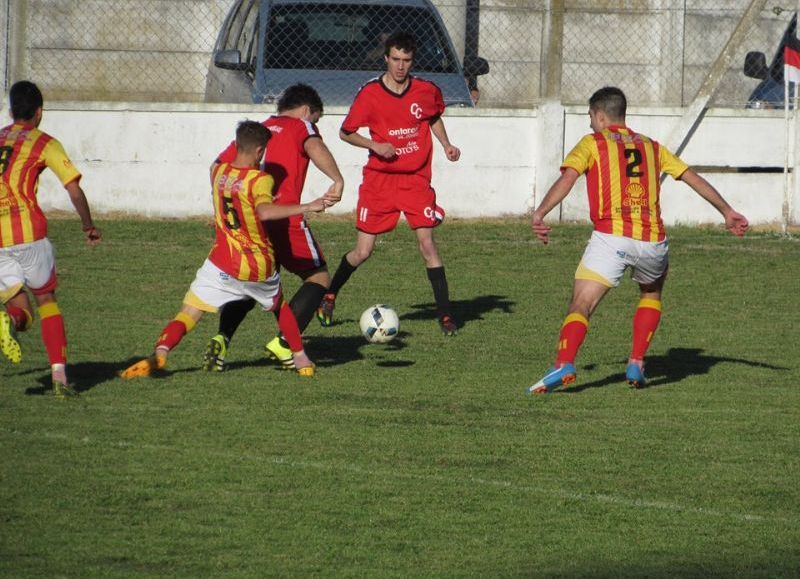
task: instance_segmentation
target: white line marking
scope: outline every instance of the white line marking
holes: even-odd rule
[[[405,478],[451,484],[470,484],[541,495],[544,494],[559,498],[584,502],[592,502],[616,505],[627,508],[680,512],[745,521],[779,522],[797,524],[800,516],[785,518],[686,506],[674,503],[643,499],[633,499],[605,494],[568,492],[562,489],[547,489],[539,485],[518,484],[509,481],[495,480],[469,476],[461,479],[447,476],[421,473],[399,472],[393,469],[368,469],[352,463],[343,463],[299,460],[283,457],[269,457],[247,454],[238,454],[235,458],[255,462],[264,462],[283,467],[335,471],[342,471],[369,476],[396,479]],[[180,453],[194,453],[194,449],[162,445],[142,444],[125,441],[102,441],[98,443],[110,447],[129,448]],[[94,444],[98,442],[88,437],[76,438],[72,435],[50,432],[24,432],[16,430],[5,430],[7,434],[25,437],[34,436],[46,439],[54,439],[72,443]],[[203,449],[208,455],[229,460],[233,456],[227,452],[216,452]]]

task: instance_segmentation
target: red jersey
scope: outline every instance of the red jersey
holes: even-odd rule
[[[580,174],[586,173],[590,216],[596,231],[645,241],[655,242],[664,240],[666,236],[660,212],[660,176],[663,171],[677,179],[688,169],[687,165],[671,152],[657,142],[624,126],[614,125],[599,132],[584,136],[567,156],[560,169],[572,168]]]
[[[265,281],[275,272],[273,250],[256,211],[258,205],[272,202],[273,179],[268,175],[256,169],[246,168],[237,168],[228,163],[222,163],[215,166],[212,172],[213,200],[215,215],[216,238],[208,257],[211,262],[223,271],[239,280],[252,281]]]
[[[369,129],[371,139],[377,142],[389,142],[395,147],[396,157],[386,160],[370,152],[366,168],[385,173],[399,173],[418,174],[431,180],[432,143],[430,125],[438,120],[444,111],[444,103],[441,91],[434,83],[412,76],[406,89],[401,95],[388,90],[380,78],[368,82],[360,89],[341,127],[343,133],[352,134],[362,127]]]
[[[0,247],[7,247],[35,241],[47,236],[47,221],[37,201],[39,175],[49,166],[64,186],[82,176],[72,164],[59,141],[30,124],[16,122],[0,130]]]
[[[272,132],[264,157],[263,169],[273,177],[275,185],[273,201],[278,204],[300,204],[310,159],[303,148],[307,139],[321,136],[315,124],[295,117],[277,115],[270,117],[261,123]],[[234,140],[218,157],[219,162],[232,162],[236,155],[236,145]]]

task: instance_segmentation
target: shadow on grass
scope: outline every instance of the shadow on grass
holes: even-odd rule
[[[412,360],[380,360],[384,353],[391,354],[401,351],[407,347],[405,340],[410,334],[401,330],[394,340],[386,344],[369,344],[361,335],[344,337],[340,336],[332,336],[328,337],[316,335],[307,338],[307,351],[318,367],[332,367],[365,359],[362,349],[366,347],[371,349],[370,358],[377,358],[376,365],[388,367],[406,367],[416,363]]]
[[[773,365],[758,361],[737,358],[714,356],[703,354],[704,350],[700,348],[672,348],[664,355],[653,355],[646,358],[646,368],[647,383],[644,389],[680,382],[686,378],[691,376],[708,374],[713,367],[720,363],[731,363],[772,370],[787,371],[786,367]],[[621,372],[596,381],[578,385],[561,391],[565,393],[574,393],[591,388],[602,387],[626,381],[625,374]],[[619,364],[624,365],[626,361],[622,360]],[[593,367],[588,364],[587,369]]]
[[[484,315],[490,312],[498,311],[508,314],[513,313],[514,302],[501,295],[486,295],[467,300],[456,300],[451,302],[455,319],[460,329],[468,322],[484,319]],[[416,320],[435,319],[437,315],[435,303],[411,304],[416,311],[399,316],[403,319]]]

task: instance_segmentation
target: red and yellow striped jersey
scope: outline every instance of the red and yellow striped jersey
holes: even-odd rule
[[[268,174],[253,168],[238,168],[228,163],[220,163],[214,167],[212,174],[213,196],[215,219],[216,239],[209,256],[210,261],[225,272],[239,280],[252,281],[266,281],[275,271],[273,250],[256,211],[257,206],[264,203],[272,203],[273,179]]]
[[[689,167],[669,150],[644,135],[636,133],[624,126],[614,125],[599,132],[584,136],[567,156],[560,169],[572,168],[580,174],[586,173],[590,215],[596,231],[651,242],[662,241],[666,236],[660,212],[660,175],[664,171],[677,180]]]
[[[80,173],[72,164],[59,141],[30,124],[17,122],[0,129],[0,247],[7,247],[35,241],[44,238],[47,234],[47,220],[38,204],[37,197],[39,176],[45,168],[49,167],[64,185],[81,177]]]

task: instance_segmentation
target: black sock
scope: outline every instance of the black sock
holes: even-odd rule
[[[352,274],[354,273],[358,266],[351,265],[347,259],[347,253],[342,258],[332,280],[331,287],[326,291],[329,293],[337,294],[347,282]]]
[[[304,282],[294,295],[291,300],[289,305],[295,316],[301,335],[314,316],[317,308],[327,290],[324,286],[313,282]]]
[[[440,318],[445,315],[451,315],[451,306],[449,298],[449,291],[444,266],[427,268],[427,275],[432,287],[436,304],[437,314]]]
[[[225,304],[220,308],[219,332],[226,340],[226,342],[230,342],[237,329],[248,313],[255,305],[255,300],[248,298],[246,299],[233,301]]]

